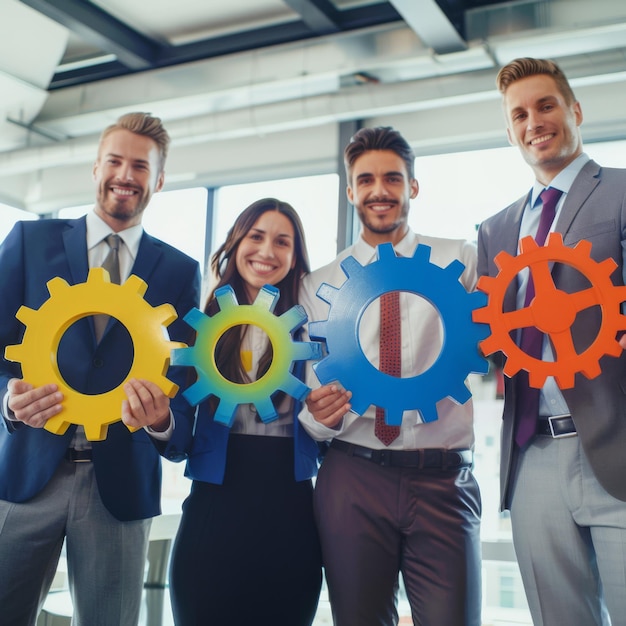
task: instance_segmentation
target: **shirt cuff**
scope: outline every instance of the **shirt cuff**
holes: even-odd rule
[[[149,426],[144,427],[144,430],[153,438],[159,441],[168,441],[171,439],[175,426],[175,422],[173,414],[170,408],[170,422],[167,429],[164,431],[156,431]]]

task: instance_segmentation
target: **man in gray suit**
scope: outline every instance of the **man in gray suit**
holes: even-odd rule
[[[513,539],[532,616],[535,626],[626,624],[626,358],[620,351],[626,341],[610,337],[618,356],[603,356],[599,362],[601,374],[590,379],[577,372],[573,388],[560,390],[552,377],[547,377],[533,407],[521,403],[529,398],[528,375],[522,370],[505,381],[501,463],[501,506],[511,511]],[[500,70],[496,81],[503,100],[509,142],[517,147],[537,178],[529,193],[480,225],[478,241],[478,274],[494,276],[499,272],[493,258],[503,250],[512,255],[518,254],[518,240],[529,235],[539,238],[541,215],[550,203],[541,193],[547,187],[557,189],[551,230],[561,233],[566,247],[585,239],[592,244],[590,263],[611,258],[620,266],[609,277],[617,287],[624,285],[626,237],[626,170],[602,168],[584,153],[579,128],[583,119],[581,107],[559,66],[548,60],[517,59]],[[570,330],[575,353],[584,353],[608,319],[607,312],[589,302],[576,315]],[[555,263],[550,277],[558,292],[575,293],[589,288],[589,281],[569,264]],[[525,292],[530,277],[527,269],[510,284],[504,299],[504,312],[529,307]],[[538,359],[558,361],[561,345],[555,346],[546,336],[540,337]],[[522,423],[529,417],[533,428],[525,436]]]

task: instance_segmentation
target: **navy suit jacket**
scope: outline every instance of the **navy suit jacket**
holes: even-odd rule
[[[3,358],[5,346],[21,343],[24,327],[14,316],[21,305],[37,310],[49,297],[47,282],[58,275],[71,285],[85,282],[89,271],[86,238],[86,221],[84,217],[76,220],[46,220],[17,223],[0,247],[0,349]],[[92,442],[94,469],[102,502],[117,519],[124,521],[148,518],[160,514],[161,469],[159,452],[143,428],[133,434],[119,421],[108,427],[106,440]],[[101,393],[119,385],[132,362],[133,345],[123,324],[113,320],[99,344],[95,340],[92,318],[77,320],[65,333],[58,350],[58,365],[65,381],[73,388],[83,393]],[[12,502],[27,502],[46,486],[62,459],[76,429],[74,424],[62,435],[0,419],[0,498]],[[143,298],[152,306],[168,303],[175,307],[179,318],[166,328],[173,341],[189,341],[189,331],[182,318],[190,308],[199,306],[200,276],[198,263],[178,250],[144,233],[132,271],[149,285]],[[0,363],[0,398],[5,396],[9,379],[21,376],[20,365],[1,358]],[[194,411],[179,393],[170,403],[175,418]],[[187,372],[171,367],[166,376],[182,387]]]
[[[590,380],[580,373],[576,374],[574,387],[563,391],[585,453],[600,484],[615,498],[626,502],[626,357],[623,352],[619,357],[605,356],[599,362],[603,373]],[[562,234],[565,245],[574,246],[583,239],[592,243],[591,258],[599,262],[611,257],[619,266],[609,277],[616,286],[623,286],[623,256],[626,245],[626,170],[601,167],[593,161],[588,161],[577,176],[564,202],[555,229]],[[514,256],[517,252],[521,219],[527,200],[525,196],[481,224],[478,240],[478,275],[496,275],[498,271],[493,259],[502,249]],[[514,442],[516,400],[514,379],[505,378],[505,401],[503,419],[501,461],[501,507],[507,509],[510,503],[510,492],[518,450]],[[579,311],[571,330],[574,347],[579,355],[595,338],[602,323],[602,313],[598,305]],[[581,272],[565,264],[555,264],[552,274],[555,286],[561,290],[572,293],[586,290],[590,285]],[[504,311],[515,311],[517,286],[513,280],[504,299]]]

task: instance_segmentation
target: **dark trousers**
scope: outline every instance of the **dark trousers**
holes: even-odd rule
[[[481,508],[479,489],[470,469],[452,470],[424,470],[376,465],[368,460],[353,457],[331,447],[321,467],[315,490],[315,506],[331,605],[335,626],[395,626],[398,622],[396,599],[399,572],[402,573],[415,624],[422,626],[481,626],[481,562],[479,527]]]
[[[312,507],[312,481],[296,482],[293,476],[293,440],[289,438],[230,435],[225,480],[222,486],[195,481],[183,508],[183,515],[173,550],[170,577],[171,598],[176,626],[309,626],[315,617],[321,584],[321,556]]]

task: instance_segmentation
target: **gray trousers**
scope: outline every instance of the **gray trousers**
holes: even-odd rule
[[[151,520],[120,522],[109,513],[100,500],[92,463],[73,463],[62,461],[52,480],[36,497],[25,503],[17,504],[0,500],[0,620],[4,626],[33,626],[49,589],[56,570],[64,539],[66,543],[69,583],[74,607],[73,626],[136,626],[139,618],[149,531]]]
[[[479,489],[470,469],[451,471],[410,469],[380,466],[331,448],[324,459],[315,487],[314,502],[333,617],[336,626],[395,626],[398,622],[396,599],[399,571],[402,574],[415,623],[424,626],[481,626],[481,564],[479,531],[481,508]]]
[[[613,498],[599,484],[582,450],[578,437],[555,439],[539,435],[520,457],[512,493],[511,514],[514,544],[534,626],[597,626],[601,625],[626,626],[626,503]]]

